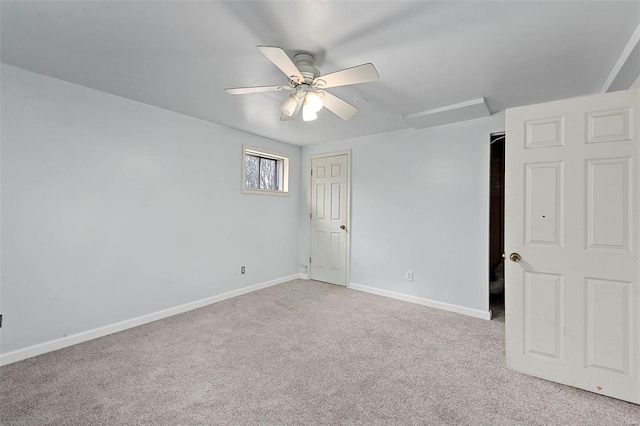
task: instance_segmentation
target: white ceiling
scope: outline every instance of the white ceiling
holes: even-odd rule
[[[599,92],[640,20],[640,2],[427,2],[413,1],[285,2],[281,1],[235,2],[15,2],[1,1],[1,54],[2,62],[117,95],[289,143],[303,145],[391,131],[409,127],[400,116],[484,97],[492,113],[511,107]],[[368,62],[374,63],[381,77],[377,82],[331,89],[332,93],[352,103],[356,98],[367,97],[368,103],[354,103],[361,111],[347,122],[322,109],[315,122],[281,122],[278,107],[285,94],[280,92],[230,97],[222,91],[228,87],[284,84],[287,78],[256,49],[257,45],[280,46],[291,55],[304,50],[317,56],[316,66],[323,74]]]

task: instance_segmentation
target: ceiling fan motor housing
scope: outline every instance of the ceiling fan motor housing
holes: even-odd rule
[[[310,85],[313,81],[315,79],[320,76],[320,71],[314,67],[315,59],[311,54],[305,53],[299,53],[294,56],[293,61],[297,68],[299,69],[305,80],[304,83]]]

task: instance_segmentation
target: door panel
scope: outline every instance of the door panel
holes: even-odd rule
[[[632,310],[630,292],[630,283],[617,281],[587,278],[586,282],[587,292],[586,328],[587,338],[587,368],[596,369],[611,373],[623,375],[630,378],[631,366],[630,362],[633,357],[630,321]]]
[[[526,127],[526,148],[529,149],[551,147],[564,145],[564,116],[560,116],[558,117],[554,117],[531,120],[527,120],[525,123]]]
[[[525,188],[526,192],[525,203],[525,219],[526,245],[545,245],[561,247],[563,234],[563,209],[564,203],[563,166],[563,162],[550,162],[544,163],[526,164],[526,177]]]
[[[630,172],[631,166],[631,158],[614,158],[610,159],[591,159],[587,161],[587,249],[600,249],[629,250],[629,244],[632,240],[632,232],[630,220],[630,211],[632,196],[631,192],[632,186],[629,181],[632,177]]]
[[[636,173],[640,156],[639,126],[640,92],[635,90],[559,101],[506,110],[506,129],[505,252],[518,252],[522,259],[518,262],[507,259],[505,266],[506,340],[507,365],[514,370],[640,404],[640,314],[640,263],[634,253],[639,244],[640,180]]]
[[[331,263],[330,267],[334,270],[339,270],[342,266],[342,256],[344,252],[342,248],[343,242],[342,234],[338,232],[332,232],[331,235],[330,250],[329,250],[331,257]]]
[[[525,348],[526,353],[561,361],[563,349],[562,326],[562,320],[564,316],[562,299],[563,295],[563,279],[562,275],[525,272],[525,278],[524,282],[525,288],[525,320],[524,324]]]
[[[325,183],[317,183],[315,187],[316,189],[315,204],[313,209],[314,213],[314,217],[315,217],[319,220],[325,220]]]
[[[341,192],[344,184],[341,182],[331,183],[331,220],[338,221],[344,219],[341,204],[342,196]]]
[[[327,244],[327,238],[326,232],[316,231],[315,234],[315,250],[316,251],[312,250],[312,257],[315,253],[315,269],[323,270],[327,267],[325,257],[326,259],[326,252],[325,248]]]
[[[587,116],[588,134],[587,143],[613,142],[620,141],[631,140],[632,130],[632,122],[629,117],[632,117],[632,108],[622,108],[622,109],[603,111],[589,112]]]
[[[311,253],[310,278],[312,279],[346,286],[347,282],[348,230],[348,158],[346,154],[311,159],[312,170],[311,181],[312,190],[311,223]]]

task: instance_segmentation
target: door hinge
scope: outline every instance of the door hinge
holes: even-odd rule
[[[0,314],[0,329],[2,326],[2,314]]]
[[[313,175],[313,171],[311,168],[310,173],[312,175]]]
[[[310,213],[310,221],[312,218],[312,213]]]
[[[309,263],[311,264],[311,256],[309,259]]]

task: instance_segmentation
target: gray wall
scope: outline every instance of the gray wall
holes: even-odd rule
[[[1,338],[1,354],[270,280],[298,273],[299,241],[298,229],[300,148],[75,85],[2,64],[2,156],[1,160],[2,246],[2,274],[0,310],[4,316]],[[242,143],[291,155],[291,197],[240,194]],[[247,275],[239,275],[240,265],[247,265]]]
[[[309,250],[309,192],[308,157],[313,154],[352,149],[351,188],[351,259],[350,282],[389,291],[488,312],[488,287],[489,165],[490,133],[504,130],[504,114],[498,114],[492,117],[416,131],[406,130],[307,147],[302,150],[303,164],[300,218],[300,264],[308,264]],[[414,271],[414,281],[405,281],[405,270]]]
[[[1,245],[2,279],[0,290],[0,308],[5,318],[0,337],[0,350],[2,354],[264,282],[299,273],[299,264],[307,265],[309,253],[309,199],[308,156],[316,153],[352,149],[351,274],[349,282],[482,311],[488,310],[489,133],[504,130],[504,115],[418,131],[408,130],[299,148],[12,67],[2,65]],[[291,155],[291,197],[277,197],[240,194],[242,143]],[[404,281],[404,270],[414,270],[414,282]],[[239,275],[240,265],[247,265],[247,275]]]

